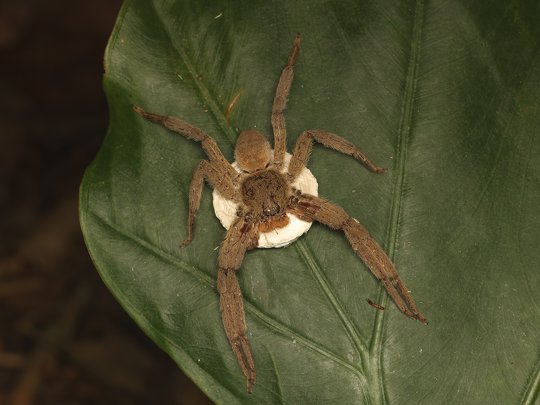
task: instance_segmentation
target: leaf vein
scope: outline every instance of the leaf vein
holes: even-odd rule
[[[228,124],[224,113],[217,102],[212,95],[209,89],[205,86],[196,69],[193,61],[189,57],[185,48],[180,45],[181,41],[172,41],[172,35],[167,28],[168,26],[154,5],[154,7],[156,14],[162,22],[172,47],[176,52],[182,61],[188,72],[190,77],[196,88],[200,99],[210,112],[218,126],[226,136],[227,140],[233,145],[235,144],[237,137],[236,133]]]
[[[531,405],[535,404],[538,399],[540,395],[540,358],[538,358],[535,366],[533,372],[532,372],[527,385],[520,402],[525,405]]]
[[[295,242],[295,248],[300,254],[307,268],[311,271],[324,294],[334,309],[346,330],[349,337],[361,358],[360,370],[364,372],[363,366],[368,355],[368,349],[359,332],[352,321],[348,316],[336,294],[333,290],[319,265],[315,259],[313,254],[303,239]]]
[[[419,57],[424,17],[424,0],[416,0],[413,19],[410,52],[408,66],[406,73],[397,143],[394,169],[395,173],[389,222],[386,244],[389,257],[394,260],[399,234],[399,224],[402,211],[408,147],[413,119],[416,88],[418,72]],[[369,348],[372,361],[378,371],[377,383],[380,387],[381,402],[386,402],[386,395],[382,372],[382,338],[384,322],[388,311],[377,311],[375,319],[372,337]],[[381,285],[379,298],[382,305],[386,306],[388,302],[388,295],[383,292]]]
[[[335,353],[325,348],[275,319],[258,309],[254,304],[247,300],[245,300],[246,311],[255,317],[270,329],[292,340],[295,340],[304,347],[316,353],[333,361],[341,366],[357,375],[362,387],[366,388],[366,382],[361,370],[360,371],[356,365],[349,362]],[[95,220],[105,227],[136,244],[162,260],[167,262],[172,265],[177,267],[191,275],[205,285],[217,291],[214,280],[200,269],[194,266],[188,264],[174,256],[160,249],[151,243],[140,237],[124,229],[118,225],[108,221],[94,212],[87,210],[88,213],[93,216]]]

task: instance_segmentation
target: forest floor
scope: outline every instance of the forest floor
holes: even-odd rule
[[[5,0],[0,5],[0,346],[0,404],[16,405],[43,404],[204,404],[211,403],[162,351],[149,340],[126,314],[101,282],[85,248],[78,221],[78,188],[84,171],[95,155],[107,129],[107,106],[102,87],[102,56],[121,3],[117,0],[39,2],[32,0]]]

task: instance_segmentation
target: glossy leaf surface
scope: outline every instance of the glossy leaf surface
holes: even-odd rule
[[[540,9],[537,1],[293,1],[129,1],[125,2],[106,53],[104,83],[110,105],[110,128],[98,156],[85,175],[81,189],[81,222],[88,248],[105,283],[137,323],[217,403],[372,403],[423,404],[446,403],[535,403],[540,387],[540,216],[538,206],[540,199]],[[243,376],[230,349],[222,327],[215,285],[217,250],[225,233],[212,211],[208,187],[196,222],[195,241],[185,250],[178,247],[186,232],[188,187],[193,169],[204,155],[199,145],[139,118],[131,109],[134,103],[150,111],[183,118],[212,135],[230,160],[238,130],[255,127],[271,135],[270,114],[275,87],[296,31],[304,37],[286,114],[289,151],[302,130],[321,127],[353,141],[375,162],[390,169],[384,176],[370,173],[349,157],[316,146],[309,165],[319,182],[319,193],[335,202],[364,224],[390,255],[430,324],[426,326],[402,316],[341,235],[316,223],[307,234],[288,248],[250,251],[239,274],[246,303],[248,328],[259,377],[251,396],[246,393]],[[387,307],[380,312],[365,303],[368,298]]]

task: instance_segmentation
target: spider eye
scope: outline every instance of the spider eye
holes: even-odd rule
[[[277,214],[280,210],[280,206],[274,201],[270,199],[271,200],[267,201],[264,205],[263,212],[266,216],[273,216]]]

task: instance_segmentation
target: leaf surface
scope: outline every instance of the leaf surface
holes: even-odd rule
[[[125,2],[106,52],[104,85],[110,105],[110,127],[98,156],[86,172],[81,188],[80,215],[86,243],[102,279],[137,323],[217,403],[385,403],[414,404],[453,403],[535,403],[540,391],[540,231],[540,137],[540,25],[540,7],[536,1],[298,1],[294,2],[156,1],[130,0]],[[205,155],[197,144],[141,119],[132,110],[133,103],[153,112],[181,117],[214,137],[229,160],[239,130],[255,127],[271,136],[270,115],[274,91],[296,32],[302,32],[303,42],[286,113],[289,151],[303,129],[324,128],[354,142],[375,162],[390,169],[384,176],[370,173],[349,157],[316,146],[309,166],[318,180],[320,194],[336,203],[365,225],[390,255],[429,323],[427,327],[403,316],[352,251],[343,235],[315,224],[307,234],[288,248],[250,251],[239,274],[246,304],[248,330],[259,375],[252,395],[246,393],[244,379],[229,346],[221,324],[216,287],[217,251],[225,232],[213,214],[208,187],[196,221],[195,240],[187,249],[177,247],[186,232],[188,189],[192,171]],[[387,308],[380,312],[365,303],[368,298]]]

